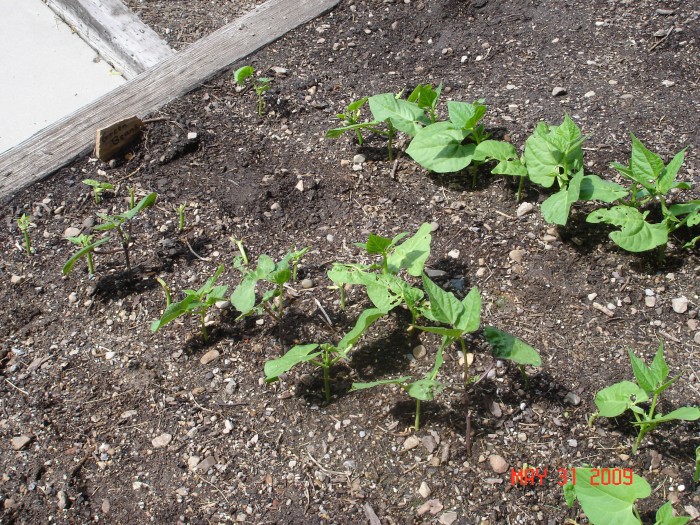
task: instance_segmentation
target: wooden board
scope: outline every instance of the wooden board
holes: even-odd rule
[[[19,190],[47,176],[76,158],[92,149],[96,131],[117,121],[135,115],[142,117],[174,99],[188,92],[231,65],[281,37],[287,32],[332,9],[340,0],[269,0],[247,14],[176,54],[74,113],[61,119],[10,150],[0,154],[0,197],[4,200]]]
[[[131,79],[175,53],[150,27],[146,25],[119,0],[46,0],[47,5],[118,71],[122,73],[126,79]]]

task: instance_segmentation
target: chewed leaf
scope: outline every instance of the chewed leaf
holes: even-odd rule
[[[632,407],[649,399],[647,393],[635,383],[628,381],[622,381],[601,390],[597,393],[594,400],[597,407],[599,415],[606,417],[616,417]]]
[[[473,160],[483,161],[488,160],[495,160],[499,163],[491,170],[493,174],[517,176],[527,176],[527,168],[521,162],[514,146],[510,143],[493,140],[484,140],[476,146],[473,157]]]
[[[405,268],[410,275],[417,277],[421,275],[426,261],[430,255],[431,231],[431,225],[427,223],[423,223],[416,233],[394,249],[387,259],[387,265],[390,272],[397,273],[401,268]]]
[[[244,66],[238,69],[234,73],[234,79],[236,83],[240,86],[242,86],[247,78],[254,75],[254,71],[253,67],[248,65],[249,66]]]
[[[432,379],[420,379],[408,385],[405,389],[409,396],[415,399],[423,401],[428,401],[433,400],[436,393],[444,387],[439,381]]]
[[[651,488],[644,478],[633,474],[632,481],[629,485],[619,485],[596,483],[590,479],[598,469],[584,468],[576,468],[576,485],[571,484],[565,492],[567,502],[572,501],[574,496],[579,502],[583,511],[593,525],[640,525],[640,522],[633,511],[635,500],[648,497],[651,493]]]
[[[308,344],[304,345],[297,345],[293,347],[282,357],[266,362],[264,366],[265,382],[272,382],[277,380],[279,376],[288,371],[298,364],[310,361],[323,353],[320,351],[314,351],[320,346],[317,344]]]
[[[690,516],[683,516],[675,517],[672,505],[670,501],[668,501],[658,509],[655,518],[655,525],[684,525],[692,519]]]
[[[484,334],[487,340],[491,344],[493,356],[498,359],[506,359],[522,365],[541,366],[541,359],[537,351],[519,338],[490,326],[484,327]]]
[[[617,244],[624,249],[631,252],[639,252],[646,251],[668,243],[668,233],[666,225],[662,223],[656,224],[648,223],[645,219],[648,212],[643,214],[635,208],[621,205],[606,209],[596,210],[588,215],[586,221],[592,223],[606,223],[619,226],[622,230],[612,232],[609,237]]]

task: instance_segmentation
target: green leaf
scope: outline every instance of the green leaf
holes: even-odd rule
[[[370,274],[363,269],[356,266],[351,266],[338,263],[334,263],[330,270],[326,273],[331,281],[337,285],[348,284],[352,284],[357,285],[362,284],[366,285],[369,279],[376,281],[377,277],[375,274]]]
[[[564,495],[566,504],[569,508],[573,507],[576,497],[575,489],[573,484],[569,481],[563,488]]]
[[[578,500],[585,514],[593,525],[637,525],[641,523],[634,513],[633,508],[636,500],[648,497],[651,493],[651,488],[645,479],[634,474],[631,485],[591,485],[592,468],[576,468],[576,474],[577,480],[576,485],[572,485],[570,490]]]
[[[697,212],[700,211],[700,200],[694,200],[683,203],[674,204],[668,207],[669,212],[675,217],[678,218],[691,214],[695,213],[697,216]],[[696,225],[700,223],[700,215],[699,217],[692,220],[691,222],[690,218],[687,223],[688,226],[692,226]]]
[[[527,176],[527,168],[521,162],[514,146],[510,143],[494,140],[484,140],[476,146],[473,156],[473,160],[480,161],[497,160],[498,164],[492,169],[491,173],[495,174],[517,176]]]
[[[657,386],[661,384],[662,380],[645,364],[643,360],[635,356],[631,349],[628,349],[628,352],[634,374],[638,384],[648,394],[653,393]]]
[[[483,117],[487,110],[486,106],[478,102],[473,103],[469,103],[454,101],[448,101],[447,105],[448,107],[449,120],[453,123],[455,127],[463,130],[470,131],[474,129],[477,124]]]
[[[138,202],[133,208],[126,212],[119,215],[125,222],[129,221],[132,219],[145,208],[154,205],[156,201],[158,196],[156,192],[152,192],[147,195]]]
[[[310,361],[323,353],[322,351],[314,352],[320,346],[317,344],[307,344],[303,345],[297,345],[293,347],[282,357],[272,360],[266,362],[264,366],[265,382],[273,382],[278,380],[279,376],[290,370],[295,366],[301,363]]]
[[[247,272],[240,283],[236,288],[230,298],[232,305],[240,312],[245,315],[251,312],[255,306],[255,288],[258,281],[267,278],[275,269],[275,262],[268,256],[262,253],[258,259],[258,263],[256,269]]]
[[[598,209],[588,215],[586,221],[590,223],[606,223],[619,226],[622,230],[611,232],[610,237],[614,242],[624,249],[631,252],[639,252],[646,251],[668,243],[668,232],[665,223],[654,224],[648,223],[645,219],[649,212],[642,213],[635,208],[622,205],[606,209]]]
[[[62,269],[62,274],[66,275],[70,272],[77,261],[82,257],[94,251],[95,248],[109,241],[110,239],[108,236],[92,243],[84,247],[83,247],[67,260]]]
[[[596,175],[585,175],[581,183],[579,200],[594,200],[609,203],[623,198],[627,196],[629,191],[616,183],[602,179]]]
[[[392,251],[387,258],[387,264],[388,268],[391,273],[397,273],[402,268],[406,269],[410,275],[417,277],[421,275],[426,261],[430,254],[431,233],[432,229],[430,224],[424,222],[415,234],[406,240]]]
[[[685,525],[692,518],[688,516],[674,517],[673,507],[670,501],[668,501],[659,508],[656,514],[655,521],[655,525]]]
[[[446,173],[457,172],[465,168],[471,163],[473,154],[476,146],[472,144],[461,144],[469,133],[463,130],[455,128],[451,122],[438,122],[424,127],[419,130],[405,152],[425,169],[439,173]]]
[[[635,405],[648,401],[649,397],[643,388],[632,382],[628,381],[622,381],[601,390],[597,393],[594,400],[600,415],[608,418],[618,416]]]
[[[342,351],[347,352],[373,323],[388,312],[375,308],[370,308],[364,310],[359,316],[353,329],[344,336],[338,344],[337,348]]]
[[[373,127],[379,124],[376,120],[371,122],[358,123],[329,130],[326,132],[325,137],[330,138],[338,138],[346,132],[361,129]]]
[[[644,187],[653,192],[654,188],[654,183],[662,172],[664,168],[664,164],[661,158],[656,154],[647,149],[636,137],[634,134],[631,134],[632,142],[632,150],[630,164],[631,178],[639,183]]]
[[[367,101],[369,97],[364,97],[360,99],[349,104],[347,107],[348,112],[353,112],[359,110]]]
[[[364,247],[368,254],[385,254],[387,250],[392,244],[392,239],[380,236],[370,233],[368,240]]]
[[[401,302],[391,292],[388,284],[386,280],[381,278],[372,283],[366,285],[366,290],[369,298],[375,307],[381,311],[388,312],[397,306]]]
[[[657,182],[657,191],[664,196],[668,191],[677,186],[675,179],[685,159],[686,148],[677,153],[667,166],[665,166],[660,175]]]
[[[155,332],[179,317],[187,313],[197,310],[202,304],[196,295],[192,294],[193,295],[188,295],[181,301],[175,303],[171,303],[165,310],[161,318],[152,322],[150,326],[150,331]]]
[[[415,104],[399,99],[392,93],[387,93],[372,96],[368,99],[371,112],[375,120],[382,122],[389,120],[395,128],[414,137],[422,126],[417,123],[424,115],[423,110]]]
[[[451,292],[444,291],[424,274],[422,277],[425,291],[428,295],[430,302],[430,309],[434,317],[440,322],[451,325],[462,333],[474,332],[479,328],[480,320],[481,302],[479,292],[477,288],[473,288],[461,303]]]
[[[404,389],[411,398],[423,401],[429,401],[433,400],[435,395],[443,386],[439,381],[432,379],[421,379],[407,385]]]
[[[252,66],[248,65],[249,66],[244,66],[238,69],[234,73],[234,79],[236,83],[240,86],[242,86],[247,78],[254,76],[254,70]]]
[[[455,339],[460,337],[466,332],[458,328],[439,327],[433,326],[424,326],[416,325],[415,328],[425,332],[434,333],[448,338]]]
[[[531,181],[546,188],[552,187],[555,180],[559,180],[560,186],[564,186],[570,174],[578,172],[583,169],[583,154],[580,146],[584,139],[580,134],[580,130],[567,115],[560,126],[549,126],[544,123],[539,123],[531,136],[527,139],[523,159],[528,171],[528,176]]]
[[[667,414],[661,415],[657,415],[652,419],[651,423],[655,425],[655,424],[677,420],[692,421],[700,419],[700,408],[696,407],[682,407]],[[637,424],[635,421],[633,424]]]
[[[571,207],[579,198],[580,188],[583,177],[583,170],[581,170],[570,180],[567,187],[552,195],[542,203],[541,208],[542,215],[547,222],[559,225],[564,225],[567,223]]]
[[[507,359],[521,365],[541,366],[541,359],[538,352],[532,347],[520,339],[512,335],[487,325],[484,329],[484,334],[487,340],[491,345],[494,358],[499,359]]]
[[[662,340],[652,362],[651,371],[657,380],[657,386],[665,381],[666,378],[668,377],[669,371],[668,367],[664,359],[663,354],[664,348]]]
[[[435,89],[433,89],[431,84],[418,84],[407,98],[407,101],[417,104],[422,109],[433,109],[436,107],[438,99],[442,90],[442,83]]]

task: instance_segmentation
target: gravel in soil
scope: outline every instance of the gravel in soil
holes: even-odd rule
[[[671,499],[677,512],[698,512],[700,493],[691,478],[693,451],[700,444],[697,421],[658,428],[632,456],[633,429],[621,418],[586,426],[597,390],[631,376],[626,348],[649,360],[663,339],[671,372],[684,375],[668,392],[661,410],[699,402],[699,257],[672,243],[663,262],[619,251],[607,238],[607,231],[586,225],[584,209],[575,211],[566,229],[544,224],[538,209],[543,196],[529,187],[524,206],[515,202],[512,181],[482,174],[475,189],[466,175],[427,175],[405,156],[388,163],[384,142],[323,139],[336,114],[357,97],[444,81],[444,96],[458,100],[487,99],[486,126],[520,146],[539,120],[558,123],[566,112],[584,129],[587,169],[612,178],[609,162],[628,159],[630,130],[666,158],[698,140],[698,12],[689,2],[519,2],[455,1],[435,2],[341,2],[338,8],[254,55],[248,62],[274,78],[261,119],[253,91],[237,92],[229,71],[162,109],[139,145],[111,165],[84,158],[11,198],[3,206],[0,310],[4,315],[1,337],[0,483],[3,523],[113,523],[562,523],[582,516],[567,507],[553,475],[536,487],[511,486],[510,470],[526,464],[553,470],[584,464],[635,469],[656,490],[639,505],[646,524],[664,500]],[[361,261],[360,243],[372,232],[388,236],[415,231],[422,222],[436,223],[428,267],[437,282],[461,296],[475,285],[482,291],[484,322],[520,336],[542,352],[543,364],[525,384],[518,370],[499,362],[471,395],[473,452],[466,456],[464,396],[449,389],[425,406],[421,431],[412,431],[414,403],[393,388],[348,394],[350,382],[429,370],[438,342],[434,337],[409,333],[406,313],[399,309],[373,327],[346,364],[333,369],[333,402],[323,403],[319,375],[309,367],[294,370],[272,385],[263,383],[263,363],[295,343],[337,341],[368,303],[361,290],[350,289],[344,311],[325,274],[333,261]],[[200,286],[222,263],[228,268],[219,281],[234,287],[240,279],[231,262],[238,252],[234,239],[242,239],[252,260],[264,253],[277,258],[293,247],[311,247],[286,298],[289,307],[280,327],[265,315],[235,321],[236,313],[223,303],[208,315],[209,341],[203,344],[196,319],[183,319],[152,335],[148,327],[166,305],[158,276],[175,292]],[[63,238],[67,228],[88,232],[97,212],[119,212],[126,206],[129,185],[141,195],[157,190],[159,201],[133,224],[132,271],[127,273],[120,253],[96,255],[97,278],[90,278],[81,262],[67,278],[59,270],[75,248]],[[213,30],[228,2],[188,2],[187,19],[157,1],[130,6],[183,44]],[[23,253],[15,218],[32,213],[33,257]],[[96,206],[82,179],[110,180],[118,187]],[[476,373],[492,365],[480,337],[470,340]],[[684,179],[700,186],[697,150],[690,147],[683,173]],[[442,380],[460,383],[459,354],[447,352]],[[186,230],[179,233],[176,207],[186,203]]]

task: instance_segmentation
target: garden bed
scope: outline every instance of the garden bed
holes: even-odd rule
[[[585,223],[587,207],[576,207],[565,228],[544,223],[538,208],[546,196],[527,186],[523,198],[535,208],[519,217],[513,180],[481,173],[474,188],[469,174],[429,175],[404,154],[388,162],[385,140],[373,139],[361,147],[347,135],[335,141],[323,137],[349,102],[364,96],[413,88],[417,83],[444,83],[444,99],[487,101],[486,128],[520,148],[540,119],[557,125],[568,113],[588,137],[584,145],[586,170],[611,178],[610,161],[628,162],[631,131],[666,160],[690,145],[680,177],[696,187],[682,194],[684,201],[699,196],[698,12],[683,2],[480,2],[348,2],[252,56],[248,63],[273,78],[262,118],[252,90],[237,92],[229,71],[154,114],[141,143],[111,165],[84,158],[14,196],[3,208],[0,310],[7,320],[2,328],[2,411],[0,418],[3,522],[110,523],[363,523],[470,523],[563,523],[569,518],[584,522],[579,508],[568,509],[555,470],[584,465],[630,469],[650,482],[653,494],[637,504],[646,524],[667,499],[679,514],[700,510],[699,484],[692,482],[695,449],[700,445],[698,422],[662,425],[632,454],[635,432],[625,416],[587,426],[598,390],[632,376],[627,347],[649,361],[663,339],[671,374],[684,373],[665,395],[661,411],[698,403],[700,386],[698,325],[700,257],[673,238],[663,259],[623,252],[608,239],[609,228]],[[325,403],[320,375],[311,368],[294,369],[277,383],[264,384],[263,364],[295,344],[340,340],[369,302],[359,286],[349,291],[344,311],[326,273],[334,262],[368,262],[357,244],[373,233],[391,237],[435,222],[428,267],[440,285],[462,297],[474,285],[482,292],[482,322],[517,335],[541,352],[542,367],[530,369],[527,386],[517,367],[501,364],[471,392],[472,454],[466,454],[464,395],[450,388],[423,405],[422,428],[412,430],[415,403],[394,386],[348,394],[351,381],[424,374],[431,366],[439,340],[407,330],[411,318],[400,308],[377,322],[360,342],[348,363],[332,371],[334,398]],[[175,292],[201,286],[221,263],[227,268],[219,282],[234,289],[241,277],[231,264],[239,249],[231,238],[242,239],[251,261],[264,253],[276,259],[292,248],[311,247],[289,292],[281,330],[267,315],[238,320],[232,308],[211,310],[208,342],[203,343],[196,320],[186,318],[152,334],[148,326],[166,307],[159,277]],[[76,248],[63,238],[67,228],[89,231],[98,211],[117,214],[127,207],[129,185],[141,196],[157,191],[159,200],[133,223],[132,271],[126,273],[122,254],[95,256],[97,278],[90,279],[81,260],[67,277],[60,269]],[[187,20],[171,17],[165,9],[142,10],[148,24],[176,35],[189,33],[193,16],[207,29],[209,2],[199,1]],[[511,469],[528,464],[551,472],[542,486],[511,486]],[[471,341],[475,373],[486,372],[492,361],[479,333]],[[455,346],[446,352],[441,379],[458,385],[461,370]],[[107,180],[118,186],[96,205],[83,179]],[[25,255],[16,218],[32,213],[32,257]],[[185,233],[179,233],[176,207],[185,203]]]

